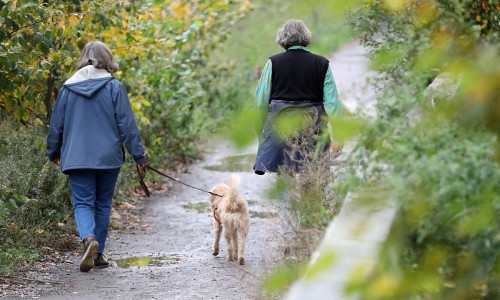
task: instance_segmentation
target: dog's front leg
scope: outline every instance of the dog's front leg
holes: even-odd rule
[[[213,255],[215,256],[219,254],[219,244],[222,231],[222,225],[217,223],[215,225],[215,240],[213,250]]]
[[[231,231],[226,226],[226,229],[224,231],[224,236],[225,236],[228,247],[227,259],[228,261],[232,261],[233,260],[232,253],[232,243],[231,239],[232,235]]]

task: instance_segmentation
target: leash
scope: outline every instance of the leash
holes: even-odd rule
[[[214,207],[213,210],[213,216],[218,225],[222,225],[222,224],[221,220],[217,217],[216,213],[217,207]]]
[[[224,196],[208,191],[202,189],[188,184],[180,181],[158,170],[148,165],[145,167],[156,173],[171,180],[184,185],[192,188],[203,192],[208,193],[214,196],[222,197]],[[149,195],[148,196],[149,198]]]

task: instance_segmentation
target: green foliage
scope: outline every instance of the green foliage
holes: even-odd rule
[[[138,36],[141,43],[149,46],[145,49],[141,47],[119,50],[115,55],[128,58],[126,66],[119,74],[129,87],[130,97],[134,100],[134,108],[139,117],[138,121],[150,160],[160,163],[165,166],[172,166],[173,160],[195,158],[198,154],[196,144],[199,137],[216,123],[212,119],[211,112],[220,107],[219,90],[212,88],[228,74],[226,69],[212,65],[208,66],[208,55],[228,37],[229,30],[236,20],[250,8],[248,1],[241,0],[233,3],[225,2],[199,2],[171,1],[161,5],[155,5],[148,9],[132,29],[129,24],[129,35]],[[117,47],[122,43],[122,37],[113,39],[120,31],[109,30],[108,36]]]
[[[220,101],[211,86],[220,79],[218,68],[213,65],[207,68],[208,54],[227,38],[231,26],[250,9],[250,3],[246,0],[232,2],[222,1],[187,2],[175,0],[159,3],[148,1],[139,3],[124,1],[58,1],[46,6],[42,1],[24,0],[0,3],[0,16],[3,21],[0,27],[0,92],[0,109],[24,123],[32,121],[38,124],[47,124],[61,84],[75,72],[75,64],[82,48],[89,40],[100,39],[110,46],[120,66],[116,75],[127,87],[144,141],[152,159],[161,162],[179,158],[188,159],[198,155],[195,140],[213,123],[208,112],[212,104]]]
[[[276,123],[276,134],[280,140],[290,146],[287,153],[293,163],[279,166],[276,185],[271,191],[272,198],[286,202],[290,213],[293,217],[291,221],[296,231],[312,228],[322,230],[326,227],[335,213],[339,203],[338,199],[330,191],[336,175],[330,170],[334,158],[329,151],[328,146],[329,136],[326,127],[323,134],[318,133],[318,128],[322,128],[326,122],[317,115],[308,115],[305,110],[290,110],[281,114]],[[283,127],[280,133],[280,123]]]
[[[330,255],[322,256],[312,268],[306,270],[303,266],[316,248],[320,241],[326,228],[339,209],[343,195],[334,191],[334,185],[339,177],[339,173],[332,170],[332,166],[334,158],[324,146],[323,136],[317,134],[317,116],[312,117],[305,117],[298,125],[292,114],[291,127],[286,128],[286,134],[282,136],[290,146],[289,154],[300,166],[298,170],[294,167],[286,165],[279,167],[278,174],[275,185],[269,192],[269,197],[275,201],[282,210],[282,219],[287,222],[295,234],[294,238],[287,242],[287,249],[290,254],[285,260],[285,264],[269,277],[265,285],[266,291],[271,294],[282,293],[296,280],[304,275],[304,270],[307,278],[314,280],[315,275],[333,262],[334,257]]]
[[[267,279],[264,286],[267,298],[272,298],[272,296],[276,296],[285,292],[294,281],[300,279],[300,275],[304,272],[304,266],[299,264],[293,263],[289,263],[281,266]]]
[[[116,5],[107,5],[106,1],[56,1],[47,6],[43,1],[24,0],[20,1],[0,1],[0,58],[0,108],[25,124],[32,119],[39,123],[47,123],[62,80],[67,79],[74,69],[78,54],[90,37],[92,32],[99,31],[108,26],[113,13],[116,9]]]
[[[66,221],[72,215],[72,209],[67,178],[60,172],[56,166],[48,162],[45,155],[45,135],[43,130],[31,126],[20,130],[11,122],[3,121],[0,125],[0,238],[2,242],[0,246],[0,272],[9,272],[16,269],[20,262],[32,261],[38,257],[42,245],[48,241],[49,236],[46,230],[60,231],[57,223]]]
[[[388,245],[390,256],[383,259],[376,274],[364,288],[367,299],[393,299],[405,298],[411,295],[422,297],[429,294],[434,299],[468,299],[482,296],[481,291],[475,290],[477,285],[486,285],[492,295],[495,295],[497,271],[496,266],[500,244],[498,238],[500,210],[499,211],[500,190],[496,183],[500,176],[498,165],[494,162],[493,157],[496,141],[491,135],[466,130],[450,123],[444,128],[435,120],[426,120],[428,124],[423,124],[400,131],[394,139],[384,141],[386,148],[378,153],[376,157],[371,156],[371,161],[362,161],[368,166],[372,166],[371,170],[366,169],[367,180],[374,184],[384,183],[393,188],[400,202],[400,216],[396,222]],[[377,282],[386,276],[393,276],[392,287],[380,297],[370,295],[370,291],[379,289]],[[373,168],[374,163],[391,162],[391,168]],[[439,255],[429,267],[428,255]],[[465,267],[463,257],[474,261]],[[400,257],[395,264],[394,257]]]
[[[215,125],[214,117],[219,117],[223,111],[214,116],[212,112],[232,106],[221,103],[219,82],[223,82],[229,72],[228,68],[209,65],[209,54],[225,40],[232,25],[251,8],[248,0],[228,1],[95,1],[57,1],[19,0],[17,1],[0,1],[0,115],[3,129],[0,135],[0,235],[6,241],[0,247],[1,267],[10,271],[22,257],[31,259],[39,253],[39,245],[59,230],[52,225],[67,219],[72,213],[67,180],[54,165],[48,163],[44,153],[46,132],[52,108],[64,81],[76,71],[76,62],[85,44],[93,40],[101,40],[110,47],[120,68],[114,75],[125,85],[146,147],[149,163],[159,167],[171,167],[177,162],[186,162],[199,155],[197,143],[202,135]],[[117,197],[125,197],[123,190],[135,183],[136,176],[134,163],[129,158],[120,176],[117,192]],[[11,119],[19,121],[16,127]],[[153,181],[158,177],[147,176]]]
[[[500,56],[498,19],[500,8],[492,1],[383,1],[371,0],[353,14],[352,21],[364,43],[372,49],[373,67],[385,75],[378,83],[381,95],[378,100],[379,117],[361,131],[352,161],[358,165],[347,185],[351,189],[383,185],[393,191],[400,204],[400,212],[375,271],[364,283],[355,283],[363,299],[497,299],[500,281],[498,264],[500,217],[500,190],[497,183],[500,178],[500,170],[496,159],[499,117],[497,107],[499,102]],[[438,74],[442,84],[432,88],[427,87]]]

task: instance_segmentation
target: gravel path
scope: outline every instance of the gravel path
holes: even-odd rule
[[[87,273],[81,273],[78,269],[79,256],[74,254],[68,258],[74,263],[62,264],[52,270],[51,277],[64,284],[40,286],[29,293],[4,295],[6,299],[18,299],[21,295],[43,299],[258,299],[262,279],[280,259],[280,244],[283,240],[280,233],[280,223],[276,213],[265,200],[265,190],[273,181],[272,175],[259,176],[249,172],[239,172],[241,177],[240,192],[249,200],[250,220],[250,231],[247,239],[244,271],[226,261],[226,244],[224,238],[221,239],[221,252],[217,257],[212,256],[213,234],[212,215],[208,205],[208,195],[176,183],[167,197],[153,196],[148,199],[141,219],[151,225],[142,230],[138,230],[124,234],[114,232],[109,236],[106,252],[113,266],[106,269],[94,269]],[[243,155],[220,142],[204,161],[187,167],[187,172],[177,177],[185,182],[209,190],[216,184],[222,182],[228,184],[230,172],[210,170],[222,166],[226,168],[238,168],[242,166],[224,165],[225,160],[237,155],[250,161],[253,154]],[[250,149],[254,154],[257,149]]]

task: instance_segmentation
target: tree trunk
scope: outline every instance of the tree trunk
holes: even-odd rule
[[[46,95],[44,101],[44,103],[46,111],[47,124],[50,124],[50,122],[53,106],[53,97],[56,93],[57,92],[54,85],[55,80],[56,76],[56,71],[55,67],[51,67],[50,73],[49,77],[47,81],[47,88]]]

